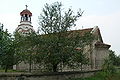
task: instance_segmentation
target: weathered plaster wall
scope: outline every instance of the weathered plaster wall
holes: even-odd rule
[[[94,62],[93,60],[94,64],[94,66],[97,70],[98,69],[102,68],[103,63],[104,65],[104,60],[108,58],[109,54],[109,50],[106,48],[95,48],[93,52],[94,54]]]

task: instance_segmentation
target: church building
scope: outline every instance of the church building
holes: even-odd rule
[[[109,51],[110,45],[104,43],[104,42],[101,35],[100,30],[97,26],[93,28],[82,29],[78,30],[74,30],[70,31],[73,33],[78,32],[81,34],[81,33],[85,33],[86,32],[91,33],[95,36],[98,37],[91,43],[92,45],[87,46],[86,50],[84,51],[87,52],[88,52],[87,55],[89,58],[89,60],[91,64],[83,67],[83,70],[90,68],[88,69],[100,69],[103,63],[104,63],[104,59],[108,58],[109,54]],[[31,23],[32,23],[31,21],[32,13],[27,9],[27,5],[26,8],[26,9],[21,12],[20,13],[21,18],[20,22],[20,26],[19,24],[15,31],[21,34],[26,35],[32,32],[35,32]],[[21,70],[28,70],[29,66],[30,65],[23,63],[25,62],[23,62],[19,64],[15,66],[14,65],[14,69]],[[35,69],[36,68],[35,64],[33,64],[32,67],[32,69]],[[70,71],[70,69],[64,68],[66,69],[62,69],[65,71]]]

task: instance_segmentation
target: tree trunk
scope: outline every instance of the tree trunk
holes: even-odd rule
[[[54,64],[53,67],[53,72],[57,72],[57,64]]]
[[[8,68],[7,64],[5,67],[5,72],[7,72]]]
[[[82,66],[83,64],[81,62],[81,72],[82,70]]]
[[[29,67],[29,72],[31,72],[31,67],[32,63],[31,62],[31,57],[33,56],[30,55]]]

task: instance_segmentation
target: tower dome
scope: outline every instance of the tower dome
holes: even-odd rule
[[[21,16],[26,14],[32,16],[32,13],[27,9],[23,10],[20,14]]]

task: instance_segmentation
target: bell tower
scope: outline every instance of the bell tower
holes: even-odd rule
[[[19,27],[17,27],[15,32],[17,32],[21,34],[26,35],[31,33],[34,32],[34,31],[31,21],[32,14],[27,8],[29,6],[25,5],[26,6],[26,9],[25,9],[21,12],[20,13],[21,18],[20,23],[21,24],[17,26]]]

